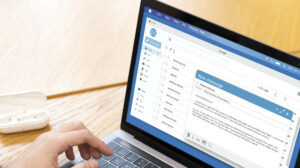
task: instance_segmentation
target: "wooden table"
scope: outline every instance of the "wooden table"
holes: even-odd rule
[[[48,127],[44,129],[36,131],[6,135],[0,134],[0,165],[4,164],[10,160],[18,154],[31,142],[42,133],[50,130],[54,127],[62,123],[67,122],[73,120],[79,120],[83,121],[90,130],[95,134],[101,138],[117,129],[119,129],[120,121],[125,93],[125,86],[120,86],[122,87],[117,87],[100,91],[96,91],[78,95],[72,96],[68,96],[63,98],[53,99],[48,101],[47,110],[50,117],[50,123]]]
[[[0,0],[0,79],[0,94],[25,90],[41,90],[49,97],[47,108],[51,119],[48,127],[41,130],[8,135],[0,135],[0,165],[5,164],[19,153],[39,135],[66,121],[73,120],[82,120],[97,136],[102,137],[119,128],[122,108],[124,99],[125,89],[131,55],[139,5],[139,0],[50,0],[28,0],[24,1],[18,0]],[[263,0],[247,0],[243,1],[235,0],[162,0],[164,2],[243,34],[296,55],[300,57],[300,1],[296,0],[275,1]],[[64,160],[63,156],[60,161]]]

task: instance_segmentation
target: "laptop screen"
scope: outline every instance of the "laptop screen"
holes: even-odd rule
[[[126,121],[131,124],[196,158],[215,167],[244,167],[248,168],[265,167],[294,167],[299,150],[300,140],[299,132],[300,100],[300,69],[245,47],[165,14],[159,11],[145,7],[143,17],[140,37],[139,41],[128,110]]]

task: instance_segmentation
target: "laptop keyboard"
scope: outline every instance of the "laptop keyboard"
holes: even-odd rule
[[[107,144],[110,149],[114,151],[112,156],[104,156],[104,155],[99,159],[97,160],[101,168],[172,168],[171,166],[152,156],[131,144],[124,140],[120,138],[117,138]],[[65,165],[61,168],[67,168],[69,167]],[[79,162],[85,161],[81,158]],[[71,164],[68,165],[72,166]]]
[[[159,166],[158,166],[139,155],[128,149],[115,141],[108,143],[109,148],[113,150],[114,154],[111,156],[105,156],[103,155],[98,161],[99,165],[100,163],[100,168],[147,168],[159,168]]]

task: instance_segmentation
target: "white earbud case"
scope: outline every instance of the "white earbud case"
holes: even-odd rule
[[[13,94],[3,95],[0,96],[0,133],[11,133],[20,132],[38,129],[43,128],[47,126],[49,121],[49,118],[46,113],[46,104],[47,100],[46,96],[42,93],[37,91],[33,91],[31,92],[26,92]]]

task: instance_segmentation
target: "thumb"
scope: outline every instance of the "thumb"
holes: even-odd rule
[[[71,168],[99,168],[99,165],[97,161],[95,160],[87,160],[89,161],[82,162],[78,164]]]

